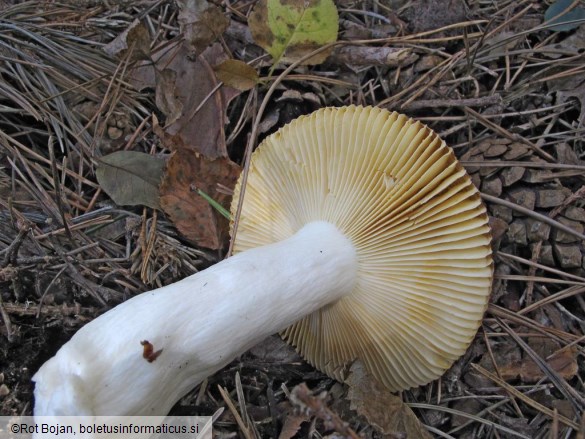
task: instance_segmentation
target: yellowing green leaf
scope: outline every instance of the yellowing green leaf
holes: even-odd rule
[[[163,160],[141,152],[125,151],[119,151],[103,157],[99,159],[99,165],[96,171],[97,180],[104,191],[119,205],[144,205],[155,209],[160,209],[159,194],[159,185],[163,175],[165,164]]]
[[[255,69],[244,62],[232,59],[229,59],[214,67],[214,70],[218,79],[228,86],[241,91],[245,91],[254,87],[258,82],[259,77]]]
[[[326,44],[336,41],[338,29],[338,13],[333,0],[259,0],[248,19],[252,35],[256,43],[267,51],[274,58],[274,65],[281,61],[292,62]],[[324,51],[310,58],[304,64],[318,64],[324,61],[330,52]]]

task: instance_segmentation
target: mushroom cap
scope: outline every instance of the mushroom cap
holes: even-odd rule
[[[428,127],[403,115],[374,107],[324,108],[293,121],[265,139],[253,154],[248,177],[245,197],[234,245],[236,252],[286,239],[308,223],[319,220],[333,223],[355,246],[358,262],[356,285],[351,294],[303,318],[282,332],[283,338],[294,346],[307,361],[334,378],[344,381],[352,362],[358,358],[370,373],[393,392],[425,384],[441,376],[466,350],[477,331],[488,303],[493,273],[491,238],[486,211],[477,190],[449,147]],[[240,189],[239,181],[233,195],[232,213],[236,212]]]

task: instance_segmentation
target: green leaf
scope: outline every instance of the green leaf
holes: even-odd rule
[[[159,193],[159,185],[164,172],[165,161],[145,153],[130,151],[119,151],[100,158],[96,174],[98,182],[102,188],[112,199],[117,205],[143,205],[160,210]]]
[[[249,17],[249,24],[253,38],[257,44],[263,48],[273,57],[275,66],[279,61],[293,62],[312,51],[326,44],[336,41],[339,23],[337,10],[333,0],[259,0]],[[318,64],[324,61],[330,52],[325,51],[307,60],[304,64]]]
[[[545,13],[544,18],[549,29],[556,32],[568,31],[576,28],[585,22],[585,8],[578,6],[565,13],[565,11],[575,2],[572,0],[559,0],[549,6]],[[581,21],[575,21],[577,20],[583,20]]]

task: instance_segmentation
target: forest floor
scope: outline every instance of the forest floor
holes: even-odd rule
[[[248,20],[256,1],[95,0],[50,2],[0,1],[0,415],[30,415],[34,405],[32,375],[82,326],[125,299],[187,276],[224,258],[229,244],[228,221],[191,189],[196,185],[228,208],[234,183],[244,163],[250,132],[255,131],[259,141],[296,117],[325,106],[374,105],[406,114],[430,126],[451,146],[483,196],[492,225],[495,275],[491,300],[482,325],[467,353],[439,380],[398,395],[352,396],[347,387],[308,365],[277,336],[270,337],[198,386],[175,406],[173,414],[216,415],[216,437],[362,437],[553,438],[584,437],[585,257],[585,30],[583,5],[572,1],[577,22],[545,22],[550,1],[338,0],[338,42],[318,65],[297,65],[288,72],[255,43],[258,32]],[[152,157],[133,166],[154,166],[153,174],[165,179],[161,189],[142,175],[139,203],[118,201],[120,185],[139,183],[117,182],[97,165],[125,168],[112,152],[142,152]],[[198,177],[186,186],[174,181],[172,166],[157,166],[173,154],[211,159],[180,162]],[[251,69],[225,64],[227,58],[247,63]],[[406,425],[407,412],[416,415],[417,423]],[[178,194],[193,201],[177,207]],[[187,211],[189,222],[179,219]]]

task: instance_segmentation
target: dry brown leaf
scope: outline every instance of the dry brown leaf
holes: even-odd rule
[[[410,439],[420,438],[425,439],[433,438],[418,419],[412,410],[402,401],[401,397],[385,390],[384,386],[368,375],[361,362],[355,361],[351,367],[351,373],[347,381],[350,387],[348,396],[351,402],[351,407],[366,418],[370,424],[377,428],[386,435],[393,437],[401,435]]]
[[[507,381],[520,378],[524,383],[533,383],[538,381],[546,376],[542,369],[529,357],[525,356],[521,361],[517,361],[506,363],[502,363],[498,368],[501,378]],[[576,375],[578,370],[577,357],[577,350],[574,346],[557,351],[552,357],[546,360],[550,368],[566,379],[571,379]],[[547,355],[553,348],[549,347],[550,342],[536,339],[529,342],[535,351],[540,351],[541,357],[546,359]],[[544,345],[540,347],[533,345],[536,343]]]
[[[126,30],[125,30],[113,40],[102,48],[104,51],[111,56],[117,56],[124,57],[128,49],[132,50],[131,60],[146,60],[150,59],[150,47],[151,39],[147,28],[140,20],[135,19]]]
[[[303,422],[306,422],[310,420],[309,416],[303,415],[287,414],[281,431],[279,435],[278,439],[290,439],[294,437],[298,432]]]
[[[187,149],[201,153],[209,158],[227,157],[224,128],[225,113],[228,102],[240,92],[233,89],[223,89],[215,90],[219,83],[213,71],[212,66],[222,62],[226,57],[220,45],[213,45],[194,61],[189,57],[186,48],[180,47],[170,60],[164,57],[156,61],[157,66],[165,66],[164,70],[157,72],[156,97],[157,105],[167,118],[165,126],[155,131],[166,147],[172,150]]]
[[[249,352],[259,361],[267,363],[274,363],[282,365],[297,362],[301,362],[302,360],[300,356],[292,346],[287,343],[280,337],[276,335],[274,335],[267,338],[253,347]]]
[[[179,9],[178,21],[186,43],[196,54],[200,54],[226,30],[229,24],[229,20],[222,12],[220,8],[204,0],[177,0],[176,2]]]
[[[214,70],[219,80],[223,82],[227,86],[235,88],[241,91],[245,91],[255,87],[259,79],[258,74],[254,68],[242,61],[231,59],[229,59],[214,67]]]
[[[158,109],[164,113],[166,117],[166,121],[167,125],[172,125],[180,118],[183,113],[183,102],[181,98],[171,91],[175,90],[177,79],[177,75],[175,71],[171,69],[165,69],[161,71],[155,71],[156,94],[155,99]]]
[[[192,243],[202,247],[213,249],[219,249],[223,246],[228,235],[228,220],[216,211],[203,197],[198,194],[197,189],[201,190],[224,207],[229,208],[230,196],[218,191],[218,183],[232,190],[240,173],[240,167],[226,158],[211,160],[205,158],[201,155],[186,149],[181,149],[174,152],[168,162],[165,175],[160,190],[161,197],[160,202],[162,208],[185,238]]]

